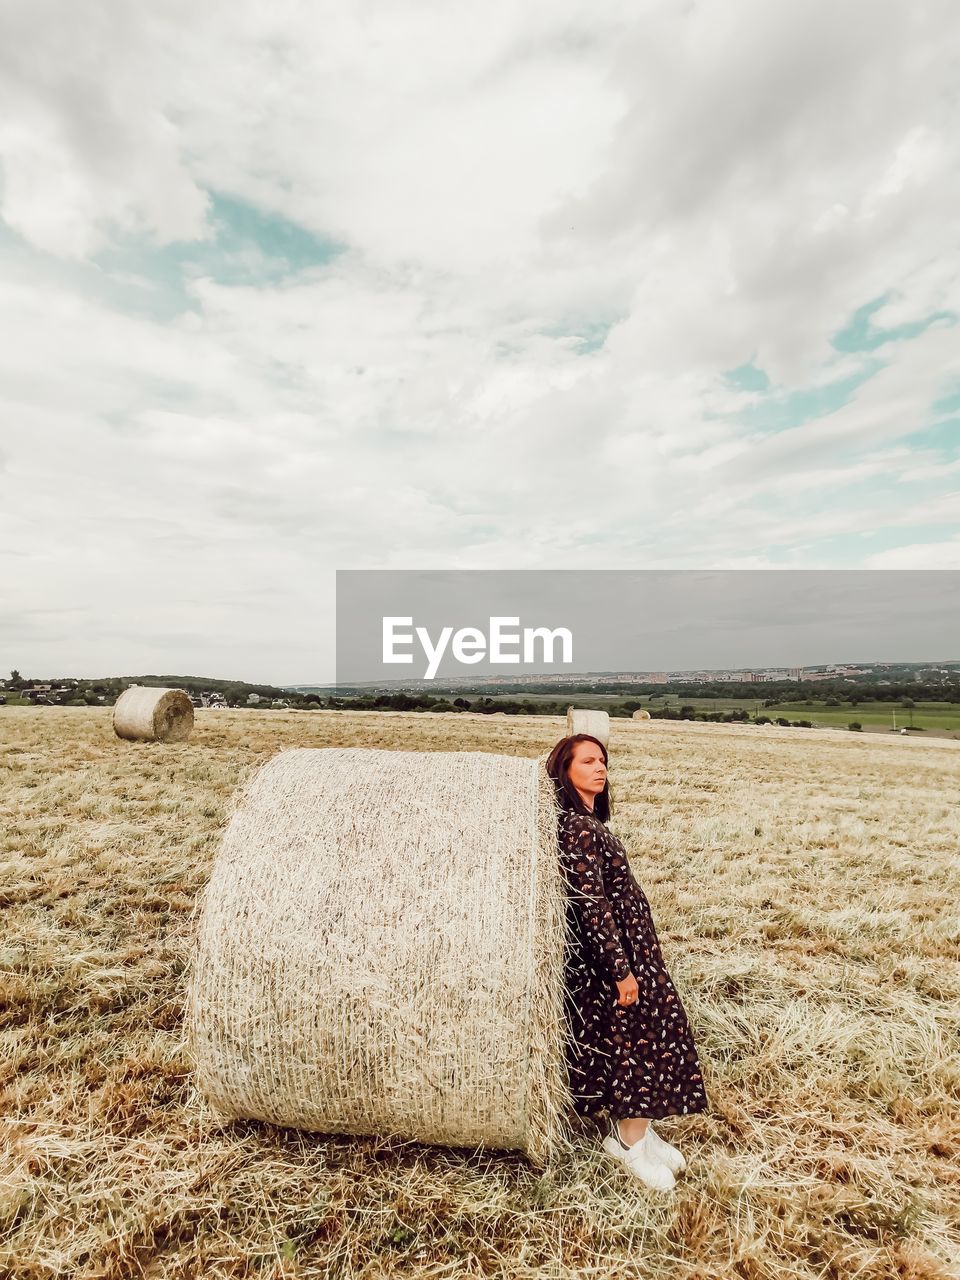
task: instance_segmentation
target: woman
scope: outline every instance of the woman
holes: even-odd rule
[[[606,1112],[610,1127],[602,1145],[647,1185],[666,1192],[675,1185],[674,1174],[686,1166],[681,1153],[655,1133],[651,1121],[671,1115],[705,1111],[708,1105],[697,1053],[683,1006],[666,969],[647,899],[631,873],[623,844],[605,827],[611,812],[605,747],[592,735],[578,734],[562,739],[550,754],[545,768],[555,784],[562,812],[558,822],[560,862],[568,888],[567,906],[570,946],[567,956],[565,1002],[568,1022],[567,1059],[573,1107],[581,1117]]]

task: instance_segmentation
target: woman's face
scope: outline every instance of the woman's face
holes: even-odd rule
[[[570,762],[568,772],[570,780],[589,808],[593,807],[593,798],[602,791],[606,783],[607,771],[602,751],[598,745],[590,741],[582,741],[575,744],[573,755]]]

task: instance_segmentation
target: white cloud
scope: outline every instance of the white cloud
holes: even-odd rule
[[[188,141],[171,117],[177,74],[172,57],[174,32],[188,11],[180,2],[166,5],[166,32],[160,32],[147,4],[101,0],[79,7],[65,7],[54,0],[39,0],[28,7],[7,7],[0,19],[0,155],[4,169],[0,213],[9,226],[40,248],[67,257],[86,257],[118,232],[146,232],[161,242],[204,235],[207,198],[187,169]]]
[[[837,563],[819,542],[950,519],[956,449],[906,443],[960,376],[956,330],[943,321],[866,354],[835,351],[829,341],[865,303],[884,297],[871,322],[885,329],[960,308],[958,123],[953,77],[960,36],[946,0],[891,6],[741,0],[722,6],[534,1],[531,5],[331,4],[99,0],[78,8],[44,1],[0,16],[0,216],[15,235],[0,243],[0,400],[7,485],[2,534],[21,622],[57,602],[95,669],[214,662],[231,633],[238,667],[273,679],[332,676],[327,654],[312,667],[308,642],[270,658],[270,630],[320,634],[334,566],[607,567]],[[273,283],[228,285],[211,266],[181,283],[192,308],[169,319],[149,315],[147,279],[102,253],[110,245],[212,244],[211,192],[223,193],[346,245],[341,256]],[[757,422],[819,389],[822,416],[783,431]],[[146,582],[177,618],[176,627],[116,589],[124,579]],[[772,392],[737,390],[723,374],[751,360],[771,378]],[[265,241],[237,251],[254,278],[280,251]],[[830,384],[883,364],[830,413]],[[45,656],[75,650],[50,631]],[[921,567],[929,553],[920,542],[902,550]]]
[[[910,544],[876,553],[866,558],[864,567],[872,569],[885,570],[914,569],[920,567],[933,570],[953,570],[960,569],[960,534],[948,540],[928,543]]]

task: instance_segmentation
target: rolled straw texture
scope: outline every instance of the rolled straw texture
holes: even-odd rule
[[[197,913],[195,944],[188,968],[187,1028],[199,1089],[220,1114],[325,1132],[395,1135],[420,1142],[520,1150],[542,1168],[569,1137],[569,1096],[563,1042],[565,899],[556,840],[557,802],[543,761],[486,753],[304,748],[283,751],[261,768],[238,798]]]
[[[632,715],[632,720],[641,720],[648,721],[651,719],[651,715],[649,711],[642,709],[637,709]]]
[[[190,698],[183,690],[134,685],[125,690],[116,701],[113,713],[113,727],[119,738],[135,740],[153,740],[169,743],[184,742],[191,733],[194,722],[194,709]]]
[[[608,713],[603,711],[575,708],[571,706],[567,711],[567,736],[582,733],[590,734],[607,746],[609,741],[610,722]]]

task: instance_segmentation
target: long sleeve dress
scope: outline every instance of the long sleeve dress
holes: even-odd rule
[[[568,942],[566,963],[567,1065],[573,1109],[583,1117],[605,1112],[610,1120],[637,1117],[658,1118],[707,1110],[708,1104],[697,1053],[685,1011],[665,965],[647,898],[631,873],[624,846],[598,818],[566,810],[557,824],[560,861],[567,887]],[[638,983],[638,999],[630,1005],[618,1005],[617,982],[632,973]]]

